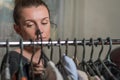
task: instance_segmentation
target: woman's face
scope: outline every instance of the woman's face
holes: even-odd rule
[[[41,31],[42,39],[44,40],[48,40],[50,37],[50,20],[48,11],[46,7],[42,5],[37,7],[34,6],[26,8],[21,9],[20,17],[21,17],[19,21],[20,25],[15,25],[14,27],[18,34],[20,34],[23,39],[25,40],[29,40],[31,39],[36,41],[40,40],[40,34],[37,38],[36,31],[39,30]]]

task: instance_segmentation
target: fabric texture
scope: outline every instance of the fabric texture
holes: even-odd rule
[[[66,71],[68,75],[69,76],[73,79],[71,80],[78,80],[78,75],[76,66],[72,58],[69,57],[65,55],[63,55],[61,59],[61,60]]]
[[[79,80],[89,80],[87,75],[84,71],[78,70],[77,69]]]
[[[46,71],[46,79],[44,80],[63,80],[63,78],[61,74],[57,68],[56,68],[55,64],[51,61],[50,60],[47,64]]]

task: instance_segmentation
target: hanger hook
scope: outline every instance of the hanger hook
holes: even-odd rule
[[[52,39],[50,37],[49,42],[50,44],[51,42],[51,51],[50,56],[50,60],[53,60],[53,48]]]
[[[20,52],[22,56],[23,53],[23,41],[24,40],[20,39],[20,50],[21,48]]]
[[[94,47],[94,42],[93,38],[90,38],[90,42],[92,47],[91,48],[91,52],[90,59],[91,61],[93,57]]]
[[[34,40],[30,40],[32,45],[33,45],[33,50],[31,59],[30,64],[32,64],[32,62],[35,52],[35,45],[33,41]]]
[[[61,60],[61,54],[62,56],[61,51],[61,47],[60,38],[58,39],[59,51],[59,60]]]
[[[6,51],[8,54],[9,48],[9,40],[7,38],[6,43]]]
[[[112,41],[110,37],[109,37],[105,40],[107,40],[108,43],[109,41],[109,48],[108,52],[106,56],[106,59],[110,60],[110,55],[112,47]]]
[[[66,45],[66,47],[65,54],[68,55],[68,40],[70,39],[67,38],[65,43]]]
[[[86,60],[85,59],[85,47],[86,43],[84,38],[82,41],[83,50],[83,54],[82,61]]]
[[[74,42],[75,50],[74,55],[74,59],[76,59],[77,53],[77,41],[75,37]]]
[[[43,55],[43,47],[42,40],[43,42],[41,32],[39,29],[40,36],[41,46],[40,44],[41,49],[41,53],[38,63],[39,64],[41,59]]]
[[[101,49],[99,53],[98,59],[100,59],[104,46],[103,39],[102,38],[98,38],[98,41],[101,42]]]
[[[7,38],[6,43],[6,50],[7,58],[6,62],[8,63],[9,61],[9,40]]]

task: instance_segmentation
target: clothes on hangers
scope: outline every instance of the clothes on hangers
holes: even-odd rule
[[[81,66],[77,64],[79,63],[79,64],[81,63],[77,60],[79,59],[74,58],[74,60],[68,56],[65,55],[61,56],[61,58],[57,65],[53,64],[55,63],[51,61],[48,61],[47,57],[43,55],[42,58],[42,60],[43,58],[45,63],[44,65],[46,69],[43,75],[39,76],[40,75],[35,75],[34,77],[35,79],[33,80],[120,80],[120,67],[116,66],[118,65],[113,64],[110,62],[106,60],[102,60],[107,67],[114,76],[110,76],[106,70],[105,69],[103,65],[99,62],[94,62],[96,68],[100,71],[101,75],[101,76],[97,77],[99,76],[97,75],[95,70],[97,69],[93,69],[95,68],[90,66],[92,65],[85,63],[88,65],[85,65],[86,71],[87,72],[85,72],[78,68],[78,66]],[[15,75],[18,76],[19,72],[18,71],[19,68],[20,54],[15,51],[10,51],[9,54],[10,71],[12,78],[14,74]],[[28,59],[23,56],[22,55],[23,62],[22,60],[23,64],[23,70],[24,74],[25,75],[21,76],[27,78],[27,80],[31,80],[29,75],[30,69],[28,68],[30,65]],[[6,55],[5,55],[2,62],[1,67],[1,74],[4,70],[4,66],[6,65],[4,65],[6,61]],[[93,72],[89,69],[92,68],[92,70],[93,70],[95,74],[93,74]],[[86,66],[89,65],[90,67],[90,68]],[[17,76],[16,79],[14,80],[17,80]],[[116,78],[111,78],[114,77]]]
[[[114,76],[116,79],[116,80],[120,80],[120,68],[117,66],[108,62],[109,61],[104,61],[104,63],[110,71]],[[95,64],[100,71],[103,76],[105,79],[106,80],[113,80],[113,78],[108,74],[103,66],[103,64],[102,66],[99,62],[95,62]]]
[[[52,61],[49,61],[47,64],[46,71],[45,69],[46,73],[46,79],[44,80],[63,80],[63,78],[61,74],[55,65]]]
[[[73,79],[71,80],[78,80],[78,75],[76,65],[73,60],[73,59],[69,57],[64,54],[61,58],[61,61],[68,75],[69,76]]]
[[[89,80],[87,75],[84,71],[78,70],[77,69],[79,80]]]

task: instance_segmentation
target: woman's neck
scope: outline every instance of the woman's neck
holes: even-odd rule
[[[41,55],[41,49],[39,48],[26,47],[23,49],[23,56],[29,60],[27,61],[31,61],[32,55],[34,55],[32,61],[34,63],[38,63],[39,59]],[[16,49],[17,52],[20,53],[20,49]]]

